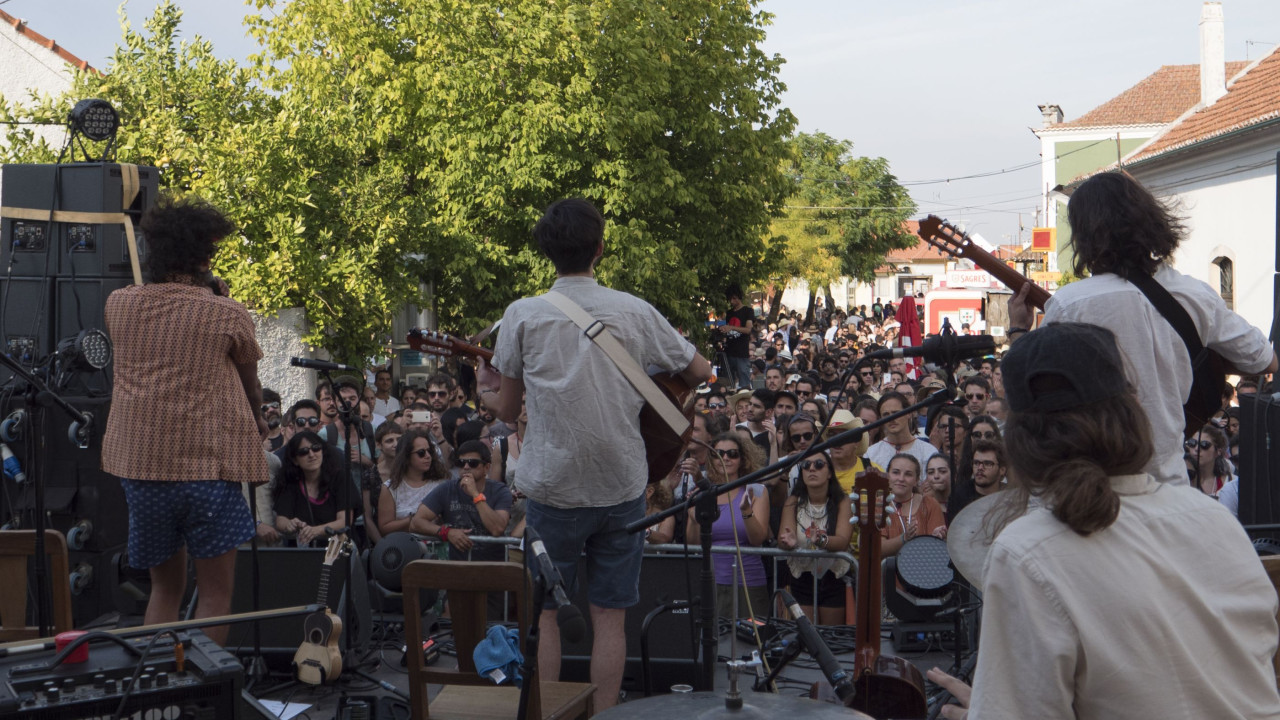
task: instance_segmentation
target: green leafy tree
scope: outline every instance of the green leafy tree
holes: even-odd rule
[[[790,189],[780,166],[795,119],[780,104],[779,59],[759,50],[769,17],[748,0],[722,2],[625,0],[414,3],[392,0],[253,0],[258,13],[246,20],[262,51],[246,68],[215,60],[206,42],[174,43],[181,12],[165,1],[139,34],[126,27],[123,44],[101,76],[81,75],[69,97],[101,96],[121,108],[126,121],[117,152],[120,161],[158,164],[166,187],[203,194],[231,212],[243,236],[224,245],[214,263],[237,297],[263,313],[303,305],[311,325],[309,341],[348,361],[359,361],[387,346],[391,315],[407,302],[425,302],[418,287],[429,285],[443,328],[470,331],[495,318],[513,298],[547,289],[554,271],[531,244],[531,229],[544,208],[559,197],[583,196],[597,203],[608,221],[601,282],[645,297],[676,323],[698,333],[702,313],[727,282],[761,279],[771,215]],[[50,152],[34,141],[12,145],[10,158],[50,160]],[[44,99],[31,113],[56,117],[71,98]]]
[[[800,133],[789,140],[790,156],[784,161],[783,171],[792,182],[783,215],[772,222],[771,279],[775,287],[769,321],[776,321],[783,290],[791,278],[804,278],[810,289],[805,323],[811,322],[817,288],[826,288],[842,276],[870,283],[889,250],[912,247],[917,239],[906,230],[906,221],[915,211],[915,204],[890,170],[885,158],[852,157],[852,143],[820,133]]]

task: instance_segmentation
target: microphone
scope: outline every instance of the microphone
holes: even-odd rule
[[[821,638],[792,595],[784,590],[778,590],[795,623],[798,636],[808,652],[818,663],[822,672],[843,704],[847,707],[852,700],[856,692],[849,675],[839,663],[826,644]]]
[[[919,346],[886,349],[868,353],[864,359],[893,359],[909,357],[922,357],[927,363],[944,364],[952,364],[955,360],[983,356],[994,353],[995,349],[994,337],[987,335],[962,336],[956,335],[935,335],[927,337]]]
[[[543,580],[549,592],[551,592],[558,607],[556,615],[559,627],[564,638],[572,643],[580,642],[586,633],[586,626],[580,610],[570,602],[564,589],[562,578],[549,557],[539,535],[531,526],[526,524],[525,533],[526,545],[537,560]]]
[[[363,372],[358,368],[334,362],[298,357],[292,357],[289,363],[293,366],[322,371]]]

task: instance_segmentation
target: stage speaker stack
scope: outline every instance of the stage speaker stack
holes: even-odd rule
[[[55,349],[58,341],[88,328],[103,329],[103,307],[107,294],[134,281],[124,225],[116,222],[90,222],[84,215],[71,221],[54,220],[54,212],[98,214],[125,214],[134,228],[140,254],[145,253],[145,240],[137,227],[143,213],[154,205],[159,191],[159,171],[153,167],[138,167],[138,190],[126,203],[124,173],[120,164],[102,162],[62,164],[6,164],[0,174],[0,203],[6,210],[0,222],[0,348],[29,365],[40,361]],[[97,395],[110,392],[109,373],[91,378],[85,390]],[[9,379],[11,373],[0,369],[0,383]],[[39,218],[26,217],[38,212]]]
[[[1277,486],[1277,475],[1280,471],[1280,396],[1260,395],[1240,395],[1240,455],[1237,469],[1240,487],[1239,518],[1252,538],[1280,538],[1280,531],[1255,529],[1260,526],[1280,524],[1280,490]]]
[[[90,328],[105,330],[103,310],[108,293],[134,282],[125,226],[109,216],[123,214],[133,228],[142,254],[146,243],[137,227],[142,215],[155,204],[159,190],[159,171],[153,167],[138,167],[137,191],[129,191],[124,165],[95,162],[63,164],[9,164],[0,171],[0,349],[29,367],[40,365],[57,347],[58,341]],[[69,416],[57,407],[31,408],[8,368],[0,368],[0,412],[26,412],[29,420],[43,415],[42,424],[25,423],[20,439],[7,443],[28,474],[24,484],[5,477],[0,510],[8,527],[34,528],[35,476],[41,477],[48,527],[62,532],[68,540],[73,620],[78,628],[110,612],[139,613],[146,600],[145,572],[140,587],[126,581],[127,506],[118,480],[100,471],[102,437],[110,405],[111,367],[104,372],[77,373],[58,393],[79,411],[92,413],[94,421],[89,447],[81,449],[68,438]]]

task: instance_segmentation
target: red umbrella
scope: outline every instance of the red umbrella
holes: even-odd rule
[[[917,313],[914,297],[908,295],[901,300],[896,311],[896,319],[900,326],[896,343],[897,347],[918,347],[922,342],[923,336]],[[914,358],[906,358],[908,374],[912,379],[918,379],[921,373],[918,367],[918,360]]]

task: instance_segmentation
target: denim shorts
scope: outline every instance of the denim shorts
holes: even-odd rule
[[[185,545],[190,556],[201,559],[216,557],[251,539],[255,532],[255,523],[242,493],[240,483],[221,481],[143,481],[121,478],[129,510],[128,558],[130,566],[139,569],[149,569],[167,561]]]
[[[643,495],[633,500],[611,506],[563,509],[541,504],[529,499],[526,506],[526,522],[538,532],[550,556],[566,585],[566,591],[571,597],[576,593],[578,561],[585,553],[589,603],[598,607],[609,609],[624,609],[639,603],[639,581],[643,550],[643,533],[628,533],[625,526],[644,517],[645,504]],[[543,607],[552,610],[555,606],[554,599],[549,596]]]

